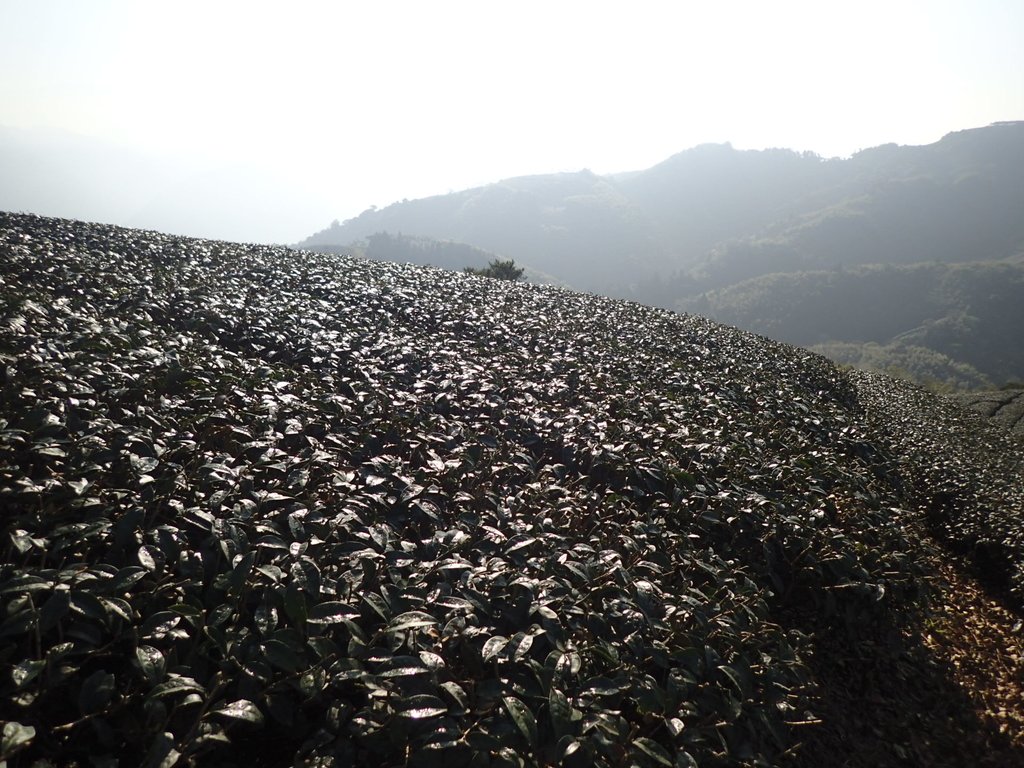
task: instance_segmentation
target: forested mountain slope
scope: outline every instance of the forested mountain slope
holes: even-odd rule
[[[1024,379],[1024,349],[1019,330],[1024,327],[1024,264],[1006,262],[964,264],[882,265],[849,269],[768,275],[709,293],[686,305],[723,323],[756,329],[770,337],[815,349],[839,361],[873,369],[899,372],[920,380],[976,389],[993,387]]]
[[[1,758],[14,768],[42,763],[168,766],[523,765],[1010,765],[1022,762],[1020,677],[963,677],[960,668],[1012,670],[1022,652],[1005,616],[1020,616],[1024,591],[1019,442],[946,401],[885,377],[847,374],[817,355],[695,317],[559,289],[305,251],[187,239],[68,221],[2,214],[0,220],[0,636]],[[968,633],[955,617],[977,616]]]

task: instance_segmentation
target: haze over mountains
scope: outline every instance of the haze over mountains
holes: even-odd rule
[[[0,210],[26,212],[244,242],[282,242],[281,231],[302,233],[331,215],[332,206],[312,189],[255,156],[248,161],[200,158],[170,147],[161,153],[64,131],[15,129],[0,124]]]
[[[425,246],[430,239],[464,244],[508,258],[574,288],[707,315],[793,343],[812,345],[840,360],[890,370],[956,387],[997,386],[1024,375],[1024,357],[1012,338],[1013,329],[1020,328],[1024,274],[1024,122],[1007,122],[953,133],[928,146],[883,145],[843,160],[785,150],[741,151],[728,144],[703,145],[678,154],[647,170],[602,177],[589,171],[514,178],[451,194],[401,202],[330,226],[299,243],[304,248],[336,250],[377,245],[373,257],[388,259],[387,242],[396,247],[394,259],[444,265],[441,246]],[[410,256],[409,238],[415,238],[423,257]]]

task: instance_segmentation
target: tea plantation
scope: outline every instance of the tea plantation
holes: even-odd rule
[[[990,576],[991,588],[1019,607],[1024,597],[1019,442],[923,392],[881,377],[845,374],[822,358],[694,317],[552,288],[289,249],[196,240],[27,215],[0,214],[0,715],[7,766],[591,766],[763,766],[792,763],[829,723],[820,668],[824,648],[883,648],[927,613],[928,571],[920,537],[930,536]]]
[[[1024,389],[1016,388],[1007,388],[998,391],[967,393],[948,395],[956,401],[980,413],[988,418],[993,422],[1018,435],[1024,436]]]

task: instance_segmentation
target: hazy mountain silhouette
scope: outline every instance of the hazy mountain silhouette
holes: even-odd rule
[[[653,275],[661,245],[654,234],[654,226],[641,209],[622,194],[615,181],[586,171],[521,177],[451,194],[400,202],[382,209],[370,209],[342,224],[336,223],[299,244],[306,248],[354,243],[381,232],[460,242],[513,258],[574,286],[594,290],[606,290],[622,281],[624,272]]]

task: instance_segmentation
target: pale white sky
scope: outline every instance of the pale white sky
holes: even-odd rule
[[[261,196],[281,195],[247,226],[244,211],[219,231],[216,222],[195,226],[194,234],[291,242],[373,205],[469,187],[515,175],[587,168],[600,173],[645,168],[697,143],[730,141],[738,148],[788,147],[834,157],[886,142],[929,144],[950,131],[1024,117],[1024,3],[1017,0],[927,0],[658,2],[421,0],[247,2],[203,0],[0,0],[0,127],[68,132],[131,148],[180,172],[156,198],[186,206],[190,179],[209,179],[205,193],[216,198],[224,176],[267,177]],[[225,185],[219,205],[252,208],[251,199]],[[0,204],[18,208],[9,191]]]

